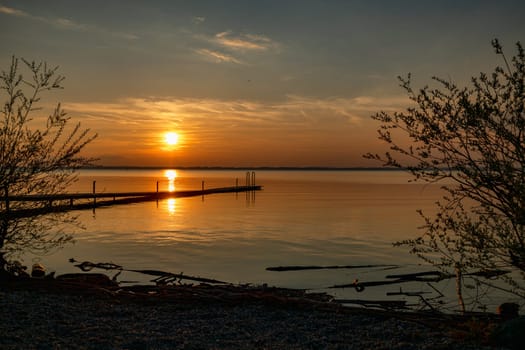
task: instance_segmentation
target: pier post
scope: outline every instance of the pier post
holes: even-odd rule
[[[93,183],[92,188],[93,186],[93,203],[95,207],[96,205],[96,182],[94,179]]]
[[[255,173],[256,172],[252,171],[251,176],[251,181],[252,179],[251,183],[251,186],[255,186]]]
[[[204,191],[204,187],[205,187],[204,183],[205,183],[203,179],[202,181],[202,191]]]

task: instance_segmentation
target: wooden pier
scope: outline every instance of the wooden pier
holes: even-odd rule
[[[258,185],[235,186],[204,189],[204,184],[202,189],[198,190],[170,191],[142,192],[104,193],[70,193],[51,195],[28,195],[10,196],[4,198],[5,206],[4,210],[0,212],[1,215],[6,215],[12,218],[28,217],[46,214],[53,212],[62,212],[76,210],[94,209],[100,207],[163,200],[162,199],[201,196],[223,193],[232,193],[258,191],[262,190],[262,186]],[[34,202],[45,203],[45,205],[36,208],[18,209],[9,209],[10,203],[14,202]]]

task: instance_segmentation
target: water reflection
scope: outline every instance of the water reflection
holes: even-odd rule
[[[177,171],[173,169],[169,169],[164,171],[164,177],[167,179],[168,183],[168,191],[171,192],[175,192],[176,188],[175,183],[175,181],[177,177]],[[167,214],[171,215],[175,214],[176,210],[176,205],[177,203],[175,198],[170,198],[165,201],[166,208]]]
[[[177,207],[177,202],[175,198],[170,198],[166,200],[166,206],[168,214],[171,215],[175,214]]]
[[[246,191],[245,196],[246,194],[246,207],[250,207],[255,206],[255,192],[257,191]]]
[[[168,191],[170,192],[174,192],[175,190],[175,181],[177,177],[177,173],[176,170],[170,170],[165,170],[164,175],[167,178],[168,182]]]

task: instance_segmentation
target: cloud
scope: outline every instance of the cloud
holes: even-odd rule
[[[217,51],[215,51],[207,49],[197,49],[199,50],[195,50],[195,52],[212,60],[218,63],[226,62],[228,63],[245,64],[240,60],[231,55]]]
[[[152,129],[165,129],[167,124],[185,125],[187,129],[204,130],[211,130],[235,127],[246,129],[277,129],[288,128],[295,129],[316,127],[321,125],[325,127],[349,127],[359,125],[381,109],[389,112],[403,109],[407,106],[408,102],[405,96],[399,97],[381,98],[364,96],[353,98],[316,98],[294,95],[289,95],[285,99],[271,103],[248,100],[229,100],[161,97],[139,98],[127,98],[111,103],[69,103],[64,106],[68,113],[81,114],[86,122],[105,122],[114,127],[118,125],[132,127],[139,126]]]
[[[247,58],[245,54],[256,52],[269,52],[272,50],[277,50],[280,46],[279,44],[267,36],[255,34],[235,34],[231,31],[224,31],[211,36],[195,35],[196,38],[211,44],[212,48],[202,48],[195,50],[195,52],[208,58],[212,58],[214,62],[221,63],[228,62],[226,63],[247,64]],[[239,56],[243,56],[242,60]]]
[[[192,18],[192,22],[195,24],[199,24],[203,23],[206,19],[205,17],[201,16],[195,16]]]
[[[352,98],[335,97],[331,98],[316,98],[293,95],[289,95],[284,105],[289,109],[294,110],[300,109],[306,115],[325,115],[325,118],[334,118],[339,117],[345,119],[349,122],[354,123],[360,123],[365,118],[381,110],[389,112],[398,111],[407,106],[408,100],[405,96],[393,97],[388,97],[360,96]]]
[[[235,35],[230,31],[225,31],[219,33],[215,35],[212,41],[222,46],[230,49],[239,50],[252,50],[265,51],[278,46],[276,42],[267,37],[263,35],[245,34]]]
[[[29,14],[23,11],[9,7],[4,6],[0,6],[0,13],[4,13],[4,14],[22,17],[29,17]]]
[[[81,24],[69,19],[61,18],[56,18],[58,19],[50,20],[46,20],[46,23],[47,22],[61,28],[68,29],[84,31],[89,30],[89,27],[85,25]]]
[[[13,16],[26,18],[53,26],[60,29],[69,30],[97,33],[99,34],[108,35],[118,38],[129,40],[134,40],[138,38],[135,34],[107,30],[97,27],[77,22],[71,19],[63,18],[51,18],[34,15],[27,12],[10,7],[0,6],[0,13]]]

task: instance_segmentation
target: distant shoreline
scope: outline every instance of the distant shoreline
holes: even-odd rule
[[[92,166],[88,167],[83,167],[79,170],[162,170],[166,169],[189,170],[255,170],[298,171],[406,171],[402,169],[390,167],[319,167],[315,166],[297,167],[273,167],[269,166],[249,167],[235,167],[207,166],[197,166],[193,167],[177,166],[172,167],[164,166]]]

